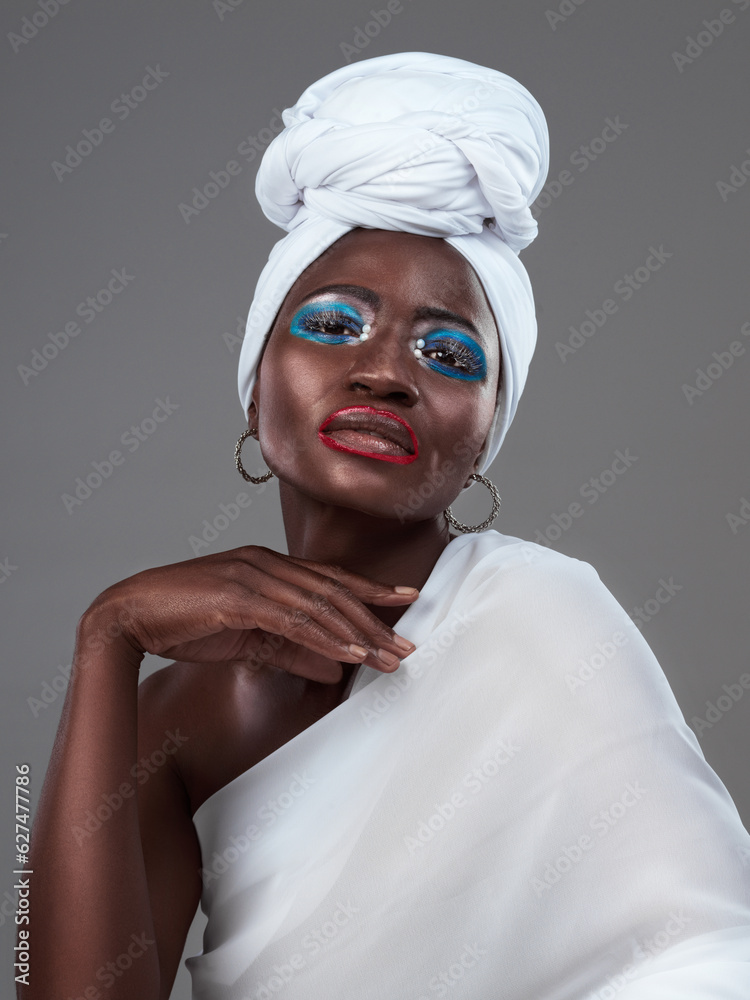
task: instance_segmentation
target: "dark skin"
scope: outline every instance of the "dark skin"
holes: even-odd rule
[[[109,1000],[137,996],[147,1000],[167,1000],[202,889],[200,848],[191,816],[206,799],[336,707],[347,696],[357,663],[391,672],[414,647],[400,639],[392,628],[419,593],[398,594],[395,586],[422,587],[451,537],[441,512],[455,500],[475,469],[494,413],[499,381],[500,351],[494,319],[480,283],[464,258],[443,240],[385,231],[353,230],[302,273],[282,305],[265,348],[247,419],[256,427],[263,457],[278,479],[289,555],[252,545],[138,573],[102,592],[79,621],[73,668],[62,717],[34,823],[31,860],[45,875],[34,883],[35,957],[27,998],[83,994],[88,985],[102,987],[96,971],[127,949],[133,933],[154,942],[106,992]],[[418,458],[408,465],[333,450],[318,440],[318,426],[333,410],[365,404],[407,419],[418,439]],[[293,334],[293,319],[304,304],[334,298],[355,310],[373,327],[369,339],[336,344]],[[456,378],[450,355],[428,354],[436,330],[460,330],[483,348],[482,377]],[[182,741],[93,833],[83,832],[86,818],[124,784],[135,787],[133,763],[157,759],[168,733],[178,733]],[[146,651],[177,661],[138,683],[139,666]],[[409,510],[408,499],[437,471],[444,479],[417,509]],[[330,284],[358,286],[363,292],[312,293]],[[464,318],[470,328],[434,315],[436,308]],[[413,353],[418,336],[429,342],[420,360]]]
[[[347,234],[303,273],[291,289],[277,317],[260,364],[248,416],[268,468],[277,475],[289,555],[332,562],[379,580],[396,579],[419,589],[426,582],[439,555],[452,538],[442,512],[470,482],[469,475],[476,470],[496,404],[500,358],[498,331],[482,285],[464,258],[445,241],[410,234],[358,229]],[[319,443],[316,430],[324,417],[338,408],[361,404],[387,409],[408,420],[418,439],[419,458],[407,466],[336,452]],[[413,355],[414,340],[428,330],[452,324],[427,318],[415,322],[412,314],[421,306],[448,309],[468,319],[477,328],[487,361],[487,376],[481,381],[464,381],[430,368]],[[290,323],[301,304],[332,299],[353,305],[373,328],[367,341],[354,346],[318,344],[289,335]],[[396,505],[407,506],[410,495],[448,463],[453,467],[444,482],[404,524],[393,517]],[[381,296],[381,305],[372,307],[354,293],[311,294],[332,284],[362,286]],[[374,615],[393,627],[404,609],[372,608]]]

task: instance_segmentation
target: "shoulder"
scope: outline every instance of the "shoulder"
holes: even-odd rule
[[[435,606],[435,622],[458,612],[490,629],[501,623],[527,627],[537,632],[540,624],[568,618],[583,627],[605,618],[629,619],[590,563],[522,539],[491,530],[454,540],[445,551],[447,558],[437,567],[429,596]],[[437,601],[432,591],[440,592]]]
[[[598,592],[599,596],[610,595],[594,567],[588,562],[530,541],[490,530],[486,532],[467,547],[468,562],[464,582],[469,589],[481,586],[532,590],[539,598],[545,593],[548,597],[569,595],[579,592],[588,596]]]
[[[213,692],[214,698],[209,698],[208,674],[213,671],[210,665],[175,662],[158,669],[141,680],[138,690],[138,743],[139,757],[156,753],[165,741],[171,741],[172,745],[169,750],[174,768],[182,777],[187,771],[186,765],[196,740],[201,741],[201,734],[205,733],[211,716],[206,717],[205,708],[215,702],[217,691]]]
[[[139,705],[151,717],[180,708],[189,712],[195,701],[196,696],[207,693],[209,687],[208,678],[209,671],[218,672],[216,665],[179,662],[174,662],[159,668],[141,680],[138,687]]]
[[[572,664],[598,657],[599,651],[625,648],[639,660],[647,673],[661,672],[651,651],[630,617],[601,579],[595,568],[588,562],[522,539],[493,532],[477,548],[460,587],[460,601],[462,609],[474,626],[472,631],[487,642],[493,637],[527,664],[528,671],[567,673]]]
[[[555,690],[572,711],[599,715],[611,725],[611,707],[616,704],[621,717],[630,712],[633,720],[659,719],[679,724],[682,718],[662,668],[635,623],[601,579],[595,568],[588,562],[525,540],[497,534],[467,578],[466,606],[477,641],[488,648],[503,649],[505,660],[517,663],[525,687],[538,686],[538,695]]]
[[[174,662],[155,671],[141,680],[138,690],[139,732],[144,736],[150,733],[157,738],[159,728],[163,723],[179,724],[194,733],[200,728],[205,700],[209,694],[208,672],[221,674],[213,665]],[[215,685],[219,677],[214,679],[214,696],[216,693]]]
[[[170,763],[183,785],[193,814],[205,800],[230,781],[254,765],[332,707],[325,699],[330,693],[328,685],[320,685],[324,697],[308,699],[306,693],[312,683],[279,669],[256,670],[238,661],[219,663],[174,662],[143,679],[139,689],[139,756],[155,755],[160,759],[171,753]]]
[[[170,754],[170,762],[180,777],[192,801],[214,771],[223,772],[227,748],[235,748],[242,740],[242,700],[252,682],[252,673],[229,664],[174,662],[145,677],[139,685],[138,710],[138,741],[140,758],[162,752]]]

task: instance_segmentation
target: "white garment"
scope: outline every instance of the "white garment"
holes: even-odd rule
[[[202,908],[208,917],[202,954],[188,959],[195,1000],[252,1000],[279,996],[286,1000],[422,1000],[439,996],[492,1000],[744,1000],[750,997],[750,838],[724,785],[706,762],[648,645],[589,564],[492,530],[457,537],[444,549],[418,599],[403,615],[396,628],[418,646],[393,675],[361,666],[348,700],[210,797],[194,814],[205,869]]]
[[[274,246],[256,285],[239,359],[238,391],[246,415],[266,336],[289,290],[302,272],[340,237],[355,227],[407,232],[444,239],[467,259],[482,283],[498,328],[503,366],[502,387],[478,471],[484,473],[496,455],[517,409],[535,346],[537,330],[532,289],[518,253],[536,237],[538,227],[529,209],[545,184],[549,161],[548,131],[542,110],[527,89],[504,73],[457,58],[421,52],[405,52],[367,59],[336,69],[308,87],[293,107],[283,111],[284,130],[266,148],[256,179],[256,195],[266,216],[289,233]]]

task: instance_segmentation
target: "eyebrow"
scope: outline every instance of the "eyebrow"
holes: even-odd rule
[[[481,342],[487,343],[486,338],[472,322],[459,314],[443,308],[427,306],[422,306],[415,310],[413,316],[414,320],[427,319],[447,320],[468,330]],[[376,308],[381,305],[381,297],[374,291],[363,286],[348,284],[331,284],[319,288],[309,293],[305,298],[310,298],[317,295],[334,292],[341,294],[346,294],[359,299]]]

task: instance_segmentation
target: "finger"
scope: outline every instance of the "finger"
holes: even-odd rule
[[[278,635],[255,628],[251,629],[224,629],[218,634],[178,644],[161,650],[158,655],[178,661],[212,663],[237,663],[255,673],[268,666],[276,667],[309,679],[325,683],[335,683],[341,680],[342,674],[341,662],[313,651]]]
[[[263,582],[266,593],[262,594],[248,586],[246,590],[247,599],[240,593],[219,612],[222,626],[227,629],[248,629],[246,649],[250,654],[254,653],[259,643],[256,633],[259,629],[287,639],[330,660],[354,663],[368,661],[373,667],[389,672],[398,666],[398,660],[391,662],[368,654],[367,639],[363,641],[357,629],[328,604],[330,611],[325,625],[319,622],[321,595],[308,593],[283,581],[266,578]],[[283,592],[281,600],[267,596],[270,587],[276,593]],[[340,631],[332,631],[328,624],[332,625]],[[235,579],[239,591],[243,589]]]
[[[271,550],[265,550],[261,561],[272,575],[298,590],[291,602],[301,607],[337,635],[370,649],[374,653],[379,649],[401,658],[414,651],[415,645],[378,619],[363,603],[363,599],[369,602],[376,593],[382,596],[385,591],[393,588],[339,567],[281,556]],[[348,585],[347,580],[360,589],[358,594],[353,593]],[[377,653],[389,665],[393,665],[383,655]],[[350,623],[356,628],[355,634],[349,627]],[[284,599],[289,602],[291,594]]]
[[[329,684],[338,683],[342,679],[343,671],[341,662],[322,655],[284,637],[257,630],[262,640],[245,664],[247,668],[254,672],[271,666],[314,681]]]
[[[317,621],[328,633],[332,633],[348,644],[354,643],[365,648],[370,654],[365,662],[359,653],[359,661],[378,668],[397,669],[400,659],[414,651],[414,644],[399,636],[377,618],[336,578],[323,575],[303,565],[299,565],[272,550],[251,546],[237,551],[226,571],[234,585],[247,588],[247,598],[255,603],[259,596],[264,596],[286,609],[286,615],[292,618],[301,613]],[[351,651],[339,649],[335,658],[352,661]],[[278,622],[269,629],[284,634],[284,629]],[[373,582],[362,577],[371,588]],[[313,589],[305,589],[305,584]]]
[[[397,604],[410,603],[418,598],[420,591],[413,587],[386,584],[363,575],[333,564],[321,563],[290,556],[284,556],[286,560],[293,562],[304,568],[309,568],[325,576],[335,577],[345,584],[365,604]]]

